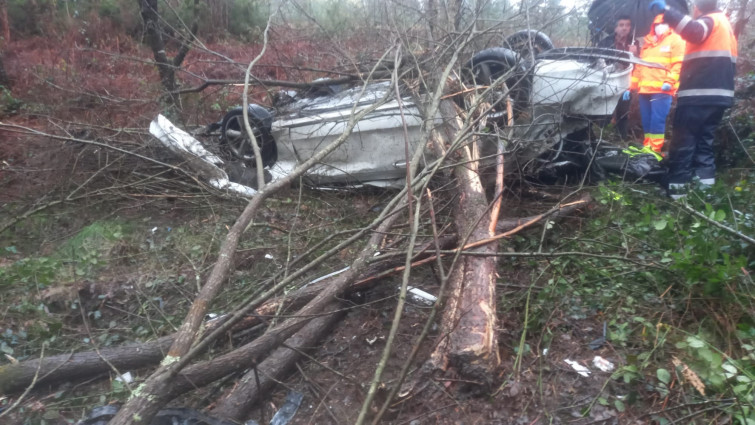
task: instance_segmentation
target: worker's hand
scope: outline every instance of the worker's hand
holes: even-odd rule
[[[627,101],[629,101],[631,97],[631,92],[630,90],[626,90],[623,94],[622,96],[622,100]]]
[[[649,5],[649,9],[653,14],[657,15],[664,12],[665,11],[667,6],[665,0],[653,0]]]
[[[668,83],[663,83],[661,87],[662,91],[670,91],[672,88],[672,86]]]

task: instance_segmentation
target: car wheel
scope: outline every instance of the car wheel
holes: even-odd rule
[[[507,80],[507,84],[516,82],[515,74],[520,66],[516,53],[510,49],[502,48],[490,48],[481,51],[474,55],[465,66],[467,81],[477,85],[489,85],[510,71],[515,70]]]
[[[521,59],[527,63],[528,67],[533,64],[537,55],[543,52],[555,48],[549,37],[545,33],[530,29],[528,30],[522,30],[508,36],[505,41],[506,47],[518,53]]]
[[[254,151],[244,125],[242,108],[236,108],[226,113],[221,122],[221,133],[220,137],[221,145],[227,148],[235,158],[242,160],[250,165],[254,165],[255,161]],[[267,167],[277,162],[277,147],[270,131],[272,120],[272,114],[264,108],[258,105],[249,105],[248,112],[250,125],[261,152],[263,166]]]
[[[503,102],[508,94],[514,102],[515,115],[528,104],[531,81],[520,59],[515,52],[508,48],[487,48],[475,54],[465,66],[465,82],[474,85],[490,86],[493,82],[502,77],[506,78],[505,83],[510,91],[506,94],[498,88],[494,90],[488,95],[492,98],[490,102],[494,104],[494,112],[504,113],[506,109]]]

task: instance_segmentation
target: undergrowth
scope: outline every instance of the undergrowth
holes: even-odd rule
[[[529,311],[525,318],[527,328],[547,344],[553,323],[576,322],[585,319],[605,323],[607,344],[618,354],[619,368],[612,374],[616,389],[598,395],[583,413],[596,403],[608,405],[621,412],[632,406],[638,412],[655,411],[645,417],[659,423],[710,423],[711,418],[728,417],[734,424],[755,425],[755,285],[751,275],[755,262],[755,247],[750,240],[755,233],[755,219],[751,207],[755,201],[755,170],[740,169],[727,172],[711,190],[693,190],[685,203],[672,202],[658,195],[654,187],[606,183],[593,191],[599,207],[579,223],[579,227],[547,225],[542,238],[519,239],[519,251],[570,252],[575,254],[521,262],[534,270],[533,287],[543,285],[531,295]]]

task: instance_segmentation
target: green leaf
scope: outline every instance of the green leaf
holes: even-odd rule
[[[687,342],[690,347],[695,348],[701,348],[705,346],[704,342],[698,338],[693,336],[689,336],[688,338],[687,336]]]
[[[726,372],[723,374],[727,377],[725,378],[730,378],[737,375],[739,373],[738,372],[737,368],[733,365],[729,363],[726,363],[722,365],[722,367]]]
[[[669,371],[665,369],[661,368],[660,368],[656,370],[656,375],[658,379],[658,380],[667,385],[669,384],[671,379],[671,375]]]
[[[702,349],[697,352],[699,357],[711,364],[714,360],[713,356],[713,352],[707,349]]]
[[[653,225],[656,230],[661,230],[665,229],[667,225],[667,221],[665,219],[661,219],[654,222]]]
[[[714,219],[717,221],[722,221],[726,218],[726,214],[725,211],[719,209],[719,210],[716,211]]]
[[[621,400],[616,399],[614,402],[614,405],[618,412],[624,412],[626,408],[624,404]]]

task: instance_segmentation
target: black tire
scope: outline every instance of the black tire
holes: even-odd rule
[[[511,76],[506,79],[507,85],[512,85],[516,83],[517,79],[517,75],[521,76],[521,66],[515,52],[509,49],[497,47],[483,50],[474,55],[467,63],[464,68],[467,82],[478,85],[489,85],[499,78],[510,72]]]
[[[483,85],[488,86],[498,79],[505,76],[507,87],[511,90],[510,94],[515,104],[515,111],[528,104],[531,82],[523,63],[513,50],[498,47],[483,50],[474,55],[465,66],[465,82],[474,85]]]
[[[553,44],[549,37],[545,34],[535,30],[529,29],[519,31],[507,37],[505,41],[506,47],[516,52],[522,60],[526,62],[528,66],[532,65],[538,54],[554,48]]]
[[[235,108],[226,113],[221,122],[221,133],[220,137],[221,145],[227,148],[235,158],[243,161],[251,166],[255,165],[255,158],[253,149],[243,123],[243,108]],[[271,133],[272,114],[262,106],[251,104],[248,109],[249,122],[257,142],[260,146],[263,166],[267,167],[273,165],[277,160],[277,145]]]

